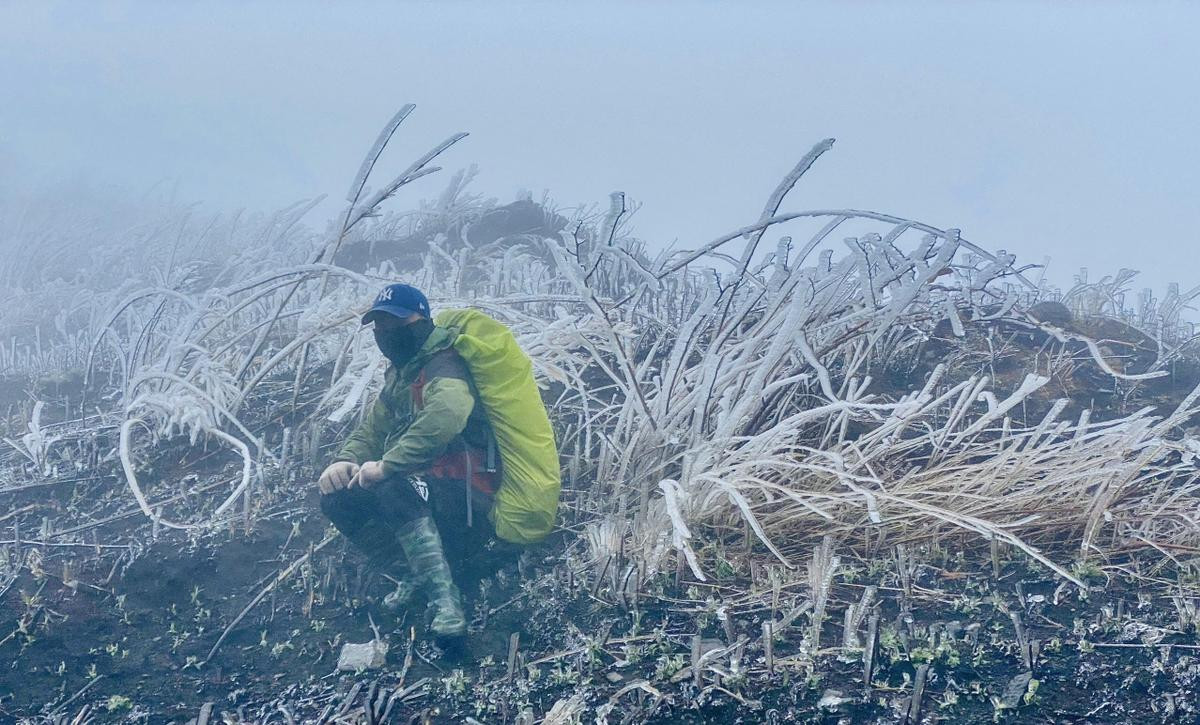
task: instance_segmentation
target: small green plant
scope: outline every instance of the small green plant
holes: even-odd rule
[[[1027,686],[1027,690],[1023,696],[1023,702],[1027,705],[1032,704],[1039,699],[1036,694],[1040,685],[1040,681],[1036,679],[1031,679]]]
[[[954,689],[947,687],[938,703],[938,708],[942,710],[950,709],[957,706],[959,702],[959,697],[957,693]]]
[[[115,602],[117,609],[121,614],[121,623],[128,625],[132,624],[130,617],[130,613],[126,607],[127,594],[120,594],[115,596]]]
[[[957,611],[967,615],[973,615],[979,613],[982,607],[983,602],[982,598],[968,595],[963,595],[954,601],[953,608]]]
[[[278,658],[282,655],[284,651],[290,650],[294,650],[294,646],[291,641],[283,641],[277,643],[271,647],[270,653],[273,658]]]
[[[723,556],[718,556],[714,569],[714,574],[718,580],[727,580],[735,578],[738,572],[734,563]]]
[[[839,576],[842,581],[846,583],[855,583],[861,580],[863,573],[862,567],[846,566],[839,572]]]
[[[894,563],[893,559],[889,557],[876,557],[867,562],[866,578],[871,581],[882,581],[883,576],[891,571]]]
[[[711,597],[707,597],[704,602],[705,608],[696,616],[697,625],[702,629],[708,627],[716,619],[720,606],[718,601]]]
[[[938,648],[937,652],[947,667],[954,668],[958,667],[961,662],[961,658],[957,649],[944,641]]]
[[[669,654],[672,649],[671,644],[666,634],[665,623],[656,628],[653,633],[653,638],[647,647],[649,656]]]
[[[925,663],[932,663],[936,657],[935,651],[927,647],[915,647],[909,650],[908,655],[909,660],[914,664]]]
[[[132,702],[130,698],[122,695],[111,695],[106,702],[106,708],[108,712],[115,712],[119,710],[125,710],[131,708]]]
[[[1103,571],[1094,561],[1088,560],[1084,561],[1078,561],[1073,564],[1071,573],[1080,579],[1087,580],[1104,580],[1106,576]]]
[[[654,675],[655,679],[662,681],[668,680],[683,669],[685,665],[685,657],[681,654],[674,655],[662,655],[656,661],[656,665]]]
[[[603,664],[603,660],[601,656],[603,652],[599,639],[589,637],[585,643],[585,655],[588,668],[593,670]]]
[[[961,656],[955,644],[955,640],[943,631],[938,638],[938,643],[934,650],[934,658],[944,663],[947,667],[952,668],[958,667],[961,661]]]
[[[744,687],[748,681],[748,676],[744,670],[740,670],[730,674],[722,679],[722,685],[728,689],[737,691]]]
[[[449,676],[441,679],[444,691],[448,697],[458,697],[464,694],[468,688],[469,682],[462,669],[454,669]]]
[[[903,659],[901,644],[900,640],[895,630],[889,626],[885,626],[880,630],[878,641],[880,646],[891,661],[897,661]]]
[[[565,666],[560,662],[550,671],[550,681],[556,685],[574,685],[578,683],[579,679],[579,673],[575,668]]]
[[[623,659],[628,663],[632,665],[641,662],[645,657],[645,648],[637,644],[625,643],[622,648]]]

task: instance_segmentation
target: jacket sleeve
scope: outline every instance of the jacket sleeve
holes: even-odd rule
[[[393,424],[394,417],[382,393],[372,405],[366,416],[351,434],[338,453],[336,459],[340,461],[350,461],[360,465],[365,462],[379,459],[384,451],[384,445]]]
[[[430,362],[426,369],[427,382],[423,390],[423,405],[411,424],[396,442],[383,456],[384,471],[390,475],[405,475],[419,470],[439,456],[453,439],[462,433],[476,402],[469,384],[465,365],[456,355],[439,356]]]

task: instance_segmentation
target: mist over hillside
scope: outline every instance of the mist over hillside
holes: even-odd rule
[[[356,724],[413,723],[1177,723],[1200,719],[1200,266],[1193,249],[1200,107],[1193,92],[1200,7],[1190,3],[628,3],[161,4],[107,0],[0,4],[0,661],[0,723]]]

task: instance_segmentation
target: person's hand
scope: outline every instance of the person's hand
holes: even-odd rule
[[[354,476],[358,473],[360,468],[357,464],[347,461],[339,461],[329,465],[320,476],[318,486],[322,495],[326,495],[349,487]]]
[[[358,469],[356,474],[350,483],[351,486],[356,485],[365,489],[371,488],[386,477],[382,462],[378,461],[370,461],[362,464]]]

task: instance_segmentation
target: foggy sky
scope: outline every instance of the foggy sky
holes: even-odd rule
[[[559,3],[304,4],[294,3],[16,3],[0,0],[0,190],[49,188],[67,181],[124,194],[168,193],[211,209],[269,209],[324,192],[339,201],[380,126],[406,101],[418,106],[388,153],[385,172],[395,171],[442,138],[462,129],[472,135],[444,158],[447,172],[476,162],[482,170],[473,190],[508,201],[521,189],[548,191],[561,206],[601,203],[617,188],[643,203],[634,232],[652,242],[693,246],[755,220],[774,185],[815,142],[832,135],[838,141],[794,191],[784,209],[857,207],[963,229],[971,241],[1016,252],[1027,263],[1053,256],[1050,277],[1065,286],[1080,264],[1099,274],[1133,266],[1160,292],[1168,281],[1200,285],[1200,237],[1194,225],[1200,206],[1200,4],[1047,2],[1043,4]],[[440,191],[448,172],[407,190],[390,208],[402,209]],[[319,227],[338,205],[329,201],[309,222]]]

